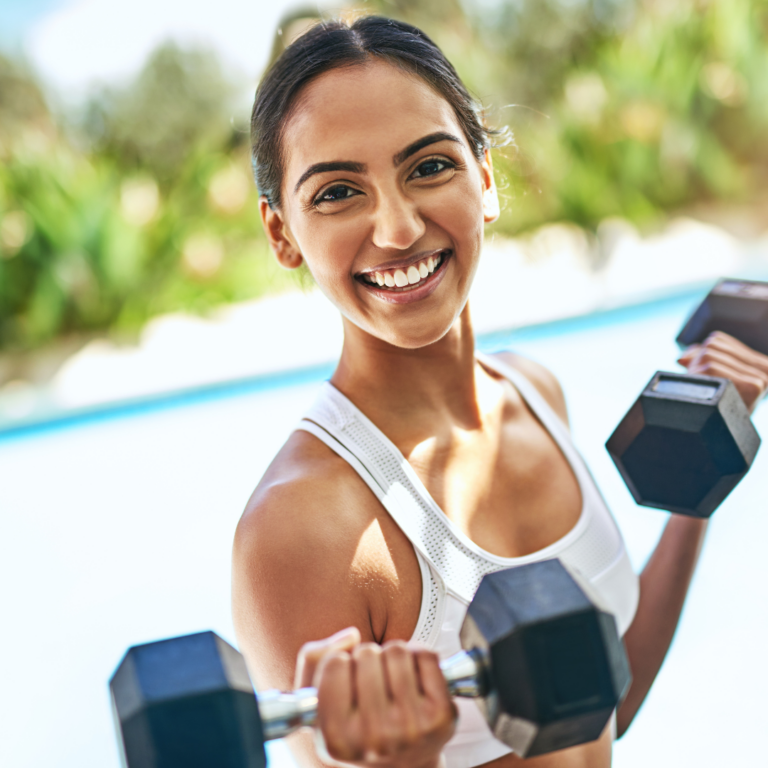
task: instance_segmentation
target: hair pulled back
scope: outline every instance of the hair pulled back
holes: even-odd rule
[[[281,187],[284,170],[284,154],[282,144],[282,131],[301,89],[318,76],[333,69],[365,64],[375,57],[386,61],[424,80],[451,105],[475,156],[479,160],[490,143],[490,132],[483,124],[481,106],[471,96],[453,67],[435,43],[421,30],[406,23],[376,16],[364,16],[350,25],[340,21],[320,22],[287,47],[266,73],[257,90],[251,120],[252,162],[255,180],[260,194],[266,197],[270,207],[275,208],[281,205]]]

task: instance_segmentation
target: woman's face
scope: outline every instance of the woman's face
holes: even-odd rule
[[[420,79],[381,61],[365,65],[333,70],[317,78],[301,94],[282,136],[285,158],[281,209],[273,212],[263,199],[260,211],[273,248],[283,266],[298,266],[303,257],[321,290],[355,327],[398,347],[417,348],[437,341],[448,331],[464,307],[479,260],[484,222],[496,216],[497,203],[489,157],[478,163],[449,103]]]

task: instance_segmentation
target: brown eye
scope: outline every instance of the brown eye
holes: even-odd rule
[[[345,185],[337,185],[323,191],[315,200],[315,204],[326,202],[333,202],[349,198],[359,193],[355,190]]]
[[[419,165],[411,176],[414,178],[423,178],[436,175],[449,168],[454,167],[452,163],[444,160],[434,159],[430,159]]]

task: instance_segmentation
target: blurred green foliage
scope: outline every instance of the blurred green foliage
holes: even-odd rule
[[[231,124],[230,97],[233,91],[212,55],[166,45],[156,52],[136,81],[123,90],[103,91],[94,97],[67,136],[54,123],[32,78],[18,67],[0,58],[0,95],[9,80],[25,99],[0,100],[0,110],[25,111],[9,122],[0,117],[0,350],[23,350],[40,346],[60,336],[107,331],[129,338],[153,315],[180,310],[203,313],[226,302],[244,300],[296,284],[270,257],[259,223],[258,202],[250,175],[247,133]]]
[[[124,89],[104,88],[89,101],[81,126],[93,152],[110,157],[123,169],[150,169],[158,180],[167,185],[177,183],[189,156],[197,150],[206,149],[214,151],[227,148],[228,141],[242,144],[246,136],[234,132],[230,123],[235,89],[223,73],[214,54],[206,50],[185,50],[170,42],[157,49],[133,83]]]
[[[364,10],[406,19],[425,29],[443,48],[469,86],[488,107],[489,123],[509,126],[515,140],[494,154],[505,209],[495,230],[512,235],[550,221],[567,220],[593,230],[604,217],[621,216],[641,226],[655,226],[670,213],[701,202],[747,202],[768,192],[768,0],[446,0],[367,0]],[[259,223],[256,195],[249,177],[247,115],[236,114],[237,83],[231,82],[210,53],[167,44],[158,49],[132,84],[98,92],[77,116],[55,121],[34,78],[19,65],[0,58],[0,349],[31,349],[62,335],[106,331],[133,335],[151,315],[182,309],[203,313],[222,303],[256,296],[295,284],[269,257]],[[293,13],[274,48],[292,37],[288,28],[305,29],[306,14]]]

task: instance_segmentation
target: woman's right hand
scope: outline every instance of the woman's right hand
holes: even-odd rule
[[[732,381],[751,414],[768,389],[768,356],[750,348],[732,336],[716,330],[702,343],[688,347],[677,361],[687,368],[690,373],[726,378]]]
[[[316,731],[322,738],[316,740],[320,759],[325,762],[372,766],[379,768],[433,768],[440,765],[442,748],[454,732],[456,713],[435,653],[396,640],[382,645],[361,642],[358,630],[350,628],[324,640],[306,644],[300,651],[297,663],[296,683],[300,687],[312,684],[318,689],[318,713]]]

